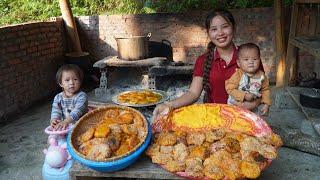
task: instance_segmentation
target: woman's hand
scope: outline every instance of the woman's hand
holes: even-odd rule
[[[153,112],[154,121],[155,119],[156,121],[159,117],[168,115],[169,113],[173,108],[172,104],[170,103],[165,103],[157,105]]]
[[[249,102],[247,101],[243,102],[241,106],[243,106],[241,107],[249,110],[252,110],[257,107],[261,104],[261,98],[258,98],[254,100],[255,101]]]

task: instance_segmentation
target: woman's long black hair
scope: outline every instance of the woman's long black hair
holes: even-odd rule
[[[203,69],[203,87],[205,92],[204,103],[209,102],[209,98],[211,89],[210,84],[209,77],[214,54],[215,44],[211,41],[210,41],[207,46],[207,49],[206,58],[204,62]],[[218,10],[210,11],[206,17],[205,26],[207,30],[207,33],[209,33],[209,31],[212,19],[217,16],[221,16],[222,17],[231,25],[232,25],[233,30],[235,31],[235,21],[233,16],[229,11],[221,9],[216,9]]]

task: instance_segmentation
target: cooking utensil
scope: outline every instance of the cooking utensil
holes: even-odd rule
[[[171,42],[167,40],[163,39],[161,42],[153,41],[149,41],[149,57],[166,57],[168,60],[173,61],[173,50],[171,44]]]
[[[149,32],[147,36],[139,36],[119,37],[115,37],[117,43],[118,51],[118,56],[120,59],[129,60],[135,60],[144,59],[148,57],[149,40],[151,36],[151,32],[150,34]]]

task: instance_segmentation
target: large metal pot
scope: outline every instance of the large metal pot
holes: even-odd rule
[[[146,36],[140,36],[120,37],[115,37],[115,38],[117,42],[118,52],[118,56],[120,59],[129,60],[135,60],[144,59],[148,57],[148,50],[149,46],[148,45],[150,36],[151,38],[151,33],[150,33]]]

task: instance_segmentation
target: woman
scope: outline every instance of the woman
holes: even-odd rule
[[[233,42],[235,31],[235,21],[233,16],[228,10],[216,10],[209,13],[206,18],[205,24],[210,41],[207,48],[207,52],[199,57],[196,61],[194,68],[193,77],[189,90],[180,97],[174,100],[157,106],[153,113],[156,120],[159,115],[166,115],[170,110],[191,104],[197,101],[203,89],[205,93],[204,103],[227,103],[228,95],[225,89],[225,81],[231,77],[237,67],[237,49]],[[257,106],[259,100],[256,101],[243,103],[243,107],[247,109],[252,109]]]

